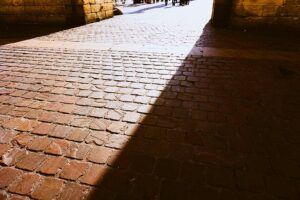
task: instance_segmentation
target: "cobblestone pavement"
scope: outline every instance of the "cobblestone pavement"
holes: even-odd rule
[[[209,56],[192,50],[190,54],[160,52],[158,47],[168,45],[177,48],[195,44],[202,30],[180,24],[183,20],[173,21],[166,25],[159,19],[147,19],[151,15],[155,16],[159,13],[154,9],[138,15],[126,15],[31,40],[33,45],[23,42],[0,47],[0,199],[135,199],[148,200],[249,199],[300,199],[300,135],[300,100],[299,61],[287,61],[277,57],[246,59],[239,54],[229,57],[213,53]],[[191,7],[160,8],[165,16],[196,9]],[[122,43],[126,44],[123,49],[95,48],[100,45]],[[157,48],[133,50],[129,46],[136,43],[143,45],[153,45]],[[201,3],[191,2],[196,7]]]
[[[128,15],[116,16],[113,18],[105,20],[100,23],[93,23],[88,25],[67,30],[39,38],[39,40],[57,41],[84,42],[109,43],[118,44],[147,44],[164,46],[162,45],[194,45],[196,40],[201,36],[201,30],[209,20],[211,12],[211,4],[198,1],[191,4],[196,6],[193,6],[188,7],[170,6],[165,7],[163,2],[146,6],[130,8],[132,7],[120,8]]]

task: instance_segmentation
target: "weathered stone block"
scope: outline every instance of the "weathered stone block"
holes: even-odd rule
[[[99,5],[104,4],[104,0],[96,0],[95,4],[96,3],[97,4],[101,4]]]
[[[83,9],[84,13],[88,14],[91,13],[91,6],[89,4],[85,4],[84,6],[83,4]]]
[[[97,19],[97,14],[95,13],[89,13],[91,14],[86,14],[86,18],[85,16],[86,20],[86,23],[89,23],[96,22],[98,18]]]
[[[91,5],[91,12],[96,12],[100,11],[101,6],[98,4],[93,4],[95,5]]]
[[[111,4],[104,4],[103,9],[103,10],[108,11],[112,10],[110,11],[112,11],[113,9],[113,5]]]
[[[106,18],[105,12],[97,12],[96,15],[97,13],[97,18],[100,20],[104,19],[105,18]]]
[[[113,17],[113,11],[111,10],[107,10],[106,12],[105,10],[106,16],[107,17]]]

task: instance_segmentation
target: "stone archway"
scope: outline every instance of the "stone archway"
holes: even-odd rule
[[[93,22],[108,18],[113,16],[113,0],[84,0],[80,1],[72,0],[58,0],[54,1],[38,0],[34,1],[12,0],[0,1],[0,24],[62,24],[78,22],[80,24]],[[299,29],[300,25],[300,1],[269,0],[242,0],[235,1],[231,0],[214,0],[213,14],[212,19],[213,24],[217,26],[224,26],[230,23],[231,24],[242,27],[263,26],[289,27]]]

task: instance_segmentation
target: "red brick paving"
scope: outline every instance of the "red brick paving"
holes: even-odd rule
[[[234,58],[211,57],[154,52],[86,49],[72,49],[60,47],[23,47],[13,46],[0,46],[0,199],[173,199],[300,199],[299,140],[299,105],[300,99],[299,62],[292,62],[257,59],[249,60],[240,58],[238,54]],[[59,41],[69,40],[71,36],[79,40],[90,27],[107,26],[107,21],[48,36]],[[155,42],[164,40],[165,34],[156,37]],[[126,27],[130,22],[129,17],[124,17]],[[120,16],[113,23],[123,22]],[[166,27],[162,28],[153,32],[164,32]],[[134,30],[136,20],[130,24]],[[115,32],[110,40],[120,33]],[[111,32],[117,31],[112,27]]]

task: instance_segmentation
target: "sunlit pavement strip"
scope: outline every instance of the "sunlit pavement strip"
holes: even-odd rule
[[[75,28],[59,32],[45,36],[5,46],[8,47],[34,47],[65,48],[88,49],[129,51],[152,52],[158,52],[182,54],[186,55],[189,53],[200,36],[204,27],[210,18],[211,12],[211,3],[207,3],[199,1],[193,1],[189,7],[181,7],[163,6],[163,3],[143,6],[143,8],[136,7],[134,8],[128,8],[131,12],[159,6],[158,8],[150,9],[144,11],[140,13],[114,17],[114,18],[105,20],[101,22]],[[202,15],[197,14],[201,11]]]
[[[299,196],[299,161],[300,149],[299,126],[300,78],[299,63],[285,62],[300,59],[290,52],[266,52],[250,49],[230,49],[193,47],[207,21],[207,16],[200,16],[199,9],[205,11],[204,1],[192,1],[191,6],[148,10],[141,14],[127,15],[29,40],[0,47],[0,199],[57,199],[154,200],[270,199],[274,200],[295,199]]]
[[[192,1],[190,6],[186,7],[173,7],[169,4],[166,8],[163,3],[133,7],[120,7],[124,13],[133,13],[127,15],[114,17],[114,18],[105,20],[101,22],[79,27],[32,39],[12,44],[6,45],[3,47],[26,47],[35,48],[39,47],[56,48],[108,50],[125,51],[163,53],[200,56],[235,58],[277,60],[282,60],[299,61],[300,57],[297,52],[276,51],[268,50],[223,48],[199,47],[194,46],[202,33],[202,30],[210,19],[211,11],[211,4],[207,1]]]

